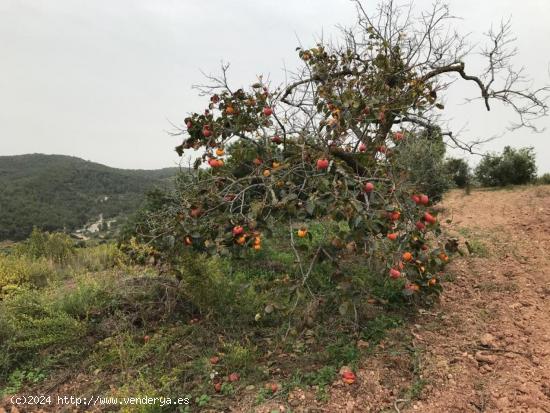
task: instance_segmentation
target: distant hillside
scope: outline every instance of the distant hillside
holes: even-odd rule
[[[134,211],[140,204],[146,191],[159,186],[166,186],[177,173],[178,168],[168,168],[157,170],[128,170],[112,168],[75,157],[56,155],[31,154],[16,156],[0,156],[0,240],[10,239],[17,240],[25,238],[35,226],[49,231],[62,229],[73,230],[81,227],[101,214],[106,218],[125,215]]]

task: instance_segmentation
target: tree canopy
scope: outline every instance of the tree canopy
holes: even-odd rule
[[[269,236],[274,228],[288,228],[289,242],[293,243],[296,236],[306,236],[308,222],[328,220],[340,223],[343,229],[324,246],[313,249],[308,257],[314,261],[319,255],[327,255],[334,261],[348,253],[383,256],[390,274],[428,282],[430,275],[421,270],[438,252],[419,261],[413,268],[403,269],[401,253],[408,250],[421,251],[438,227],[427,197],[415,183],[404,161],[414,148],[413,141],[430,140],[435,146],[440,142],[471,151],[476,142],[465,143],[441,126],[438,114],[444,110],[445,91],[454,83],[466,82],[475,84],[484,106],[489,111],[493,102],[503,103],[516,114],[517,120],[511,127],[534,127],[535,120],[547,112],[547,88],[532,90],[525,85],[522,71],[516,71],[510,63],[516,50],[510,48],[510,26],[507,22],[488,34],[489,46],[479,52],[487,59],[487,66],[481,73],[473,74],[466,68],[465,59],[472,51],[464,37],[448,29],[453,18],[445,4],[437,2],[431,11],[415,18],[411,10],[395,6],[391,1],[381,2],[376,13],[368,14],[360,1],[356,1],[359,20],[354,28],[342,30],[341,43],[320,42],[311,48],[296,48],[303,65],[287,75],[289,82],[275,86],[260,76],[246,88],[233,89],[228,79],[228,65],[224,65],[220,77],[208,77],[210,84],[198,88],[210,100],[205,110],[189,114],[178,132],[184,140],[175,150],[181,155],[195,149],[200,155],[194,166],[199,172],[186,177],[180,188],[180,197],[173,209],[174,220],[157,229],[157,233],[170,233],[182,244],[211,254],[240,255],[246,249],[260,250],[262,237]],[[386,238],[397,241],[382,252]]]

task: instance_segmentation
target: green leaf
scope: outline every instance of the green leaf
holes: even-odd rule
[[[345,233],[349,233],[350,231],[350,229],[348,223],[345,221],[342,220],[338,222],[338,228],[340,232]]]

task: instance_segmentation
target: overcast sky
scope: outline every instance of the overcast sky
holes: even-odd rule
[[[200,71],[217,72],[221,60],[231,63],[230,79],[235,86],[249,85],[260,72],[281,81],[283,67],[293,68],[298,62],[294,51],[299,39],[305,46],[312,45],[320,34],[334,37],[337,33],[336,24],[353,25],[356,11],[349,0],[62,0],[0,0],[0,155],[31,153],[51,153],[71,155],[117,167],[150,169],[176,165],[179,159],[172,149],[181,141],[165,133],[171,129],[169,121],[181,124],[188,112],[202,110],[206,103],[190,86],[204,81]],[[550,50],[550,0],[450,0],[451,12],[464,19],[457,22],[464,33],[472,33],[473,42],[494,23],[511,16],[519,53],[516,64],[525,66],[537,85],[549,84]],[[472,86],[460,84],[449,92],[445,116],[451,117],[453,129],[464,129],[463,138],[489,137],[502,132],[513,114],[498,108],[488,114],[480,102],[462,106],[464,96],[478,93]],[[540,135],[522,129],[484,146],[483,150],[501,150],[504,145],[536,147],[539,172],[550,172],[550,128]],[[421,9],[431,6],[430,0],[416,0],[416,8]],[[550,127],[550,119],[544,119],[537,124],[541,127]],[[375,2],[366,0],[367,8]]]

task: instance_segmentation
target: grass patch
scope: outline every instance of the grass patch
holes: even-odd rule
[[[489,251],[485,243],[479,240],[470,238],[472,239],[467,240],[469,248],[468,249],[471,255],[482,258],[485,258],[489,256]]]

